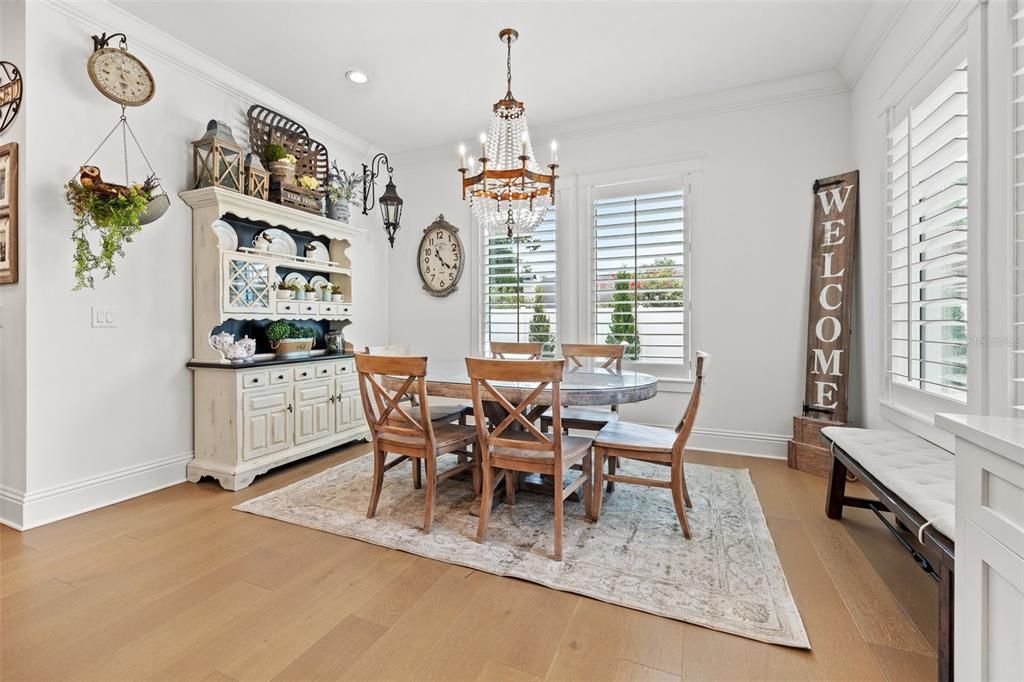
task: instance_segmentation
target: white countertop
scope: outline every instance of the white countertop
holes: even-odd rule
[[[952,433],[958,437],[1001,455],[1024,466],[1024,419],[973,415],[945,414],[936,414],[934,423],[937,427]]]

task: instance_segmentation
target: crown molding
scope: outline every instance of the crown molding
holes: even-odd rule
[[[892,69],[886,84],[879,93],[878,100],[884,102],[890,92],[902,78],[915,62],[919,56],[943,28],[955,10],[960,10],[961,17],[956,19],[955,23],[958,27],[953,30],[959,34],[966,30],[966,18],[982,0],[974,0],[967,2],[961,2],[957,0],[951,0],[945,3],[896,68]]]
[[[847,94],[849,89],[843,76],[836,70],[828,70],[795,77],[758,83],[684,97],[651,105],[632,107],[594,115],[533,126],[530,135],[536,140],[556,138],[561,141],[579,139],[615,133],[667,123],[839,94]],[[452,156],[459,142],[452,141],[397,154],[394,159],[406,167],[437,161],[439,156]]]
[[[860,79],[875,58],[881,47],[886,41],[894,28],[910,5],[909,0],[901,0],[897,2],[874,2],[840,60],[839,68],[851,90],[855,88]]]
[[[37,0],[30,4],[42,6],[80,24],[92,34],[109,30],[113,26],[131,36],[132,51],[171,67],[226,94],[239,102],[243,112],[256,101],[273,109],[300,119],[313,133],[314,137],[330,143],[339,151],[363,160],[376,152],[376,148],[367,141],[244,75],[106,0],[92,0],[86,4],[70,0]]]

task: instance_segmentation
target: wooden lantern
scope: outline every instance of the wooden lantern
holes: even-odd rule
[[[244,192],[242,160],[242,148],[233,137],[230,126],[223,121],[211,120],[203,137],[193,142],[193,166],[194,188],[214,186],[240,192]]]
[[[269,194],[269,174],[265,169],[257,156],[251,152],[246,155],[244,165],[244,180],[245,194],[264,200],[268,200]]]

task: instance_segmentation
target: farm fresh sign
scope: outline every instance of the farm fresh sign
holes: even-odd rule
[[[849,361],[855,248],[858,222],[859,172],[855,171],[818,180],[813,185],[814,198],[807,349],[807,371],[803,409],[804,415],[843,423],[847,421]]]

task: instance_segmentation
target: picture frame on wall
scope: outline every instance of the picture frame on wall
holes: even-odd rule
[[[9,284],[18,282],[17,198],[18,176],[18,147],[16,143],[0,144],[0,284]]]

